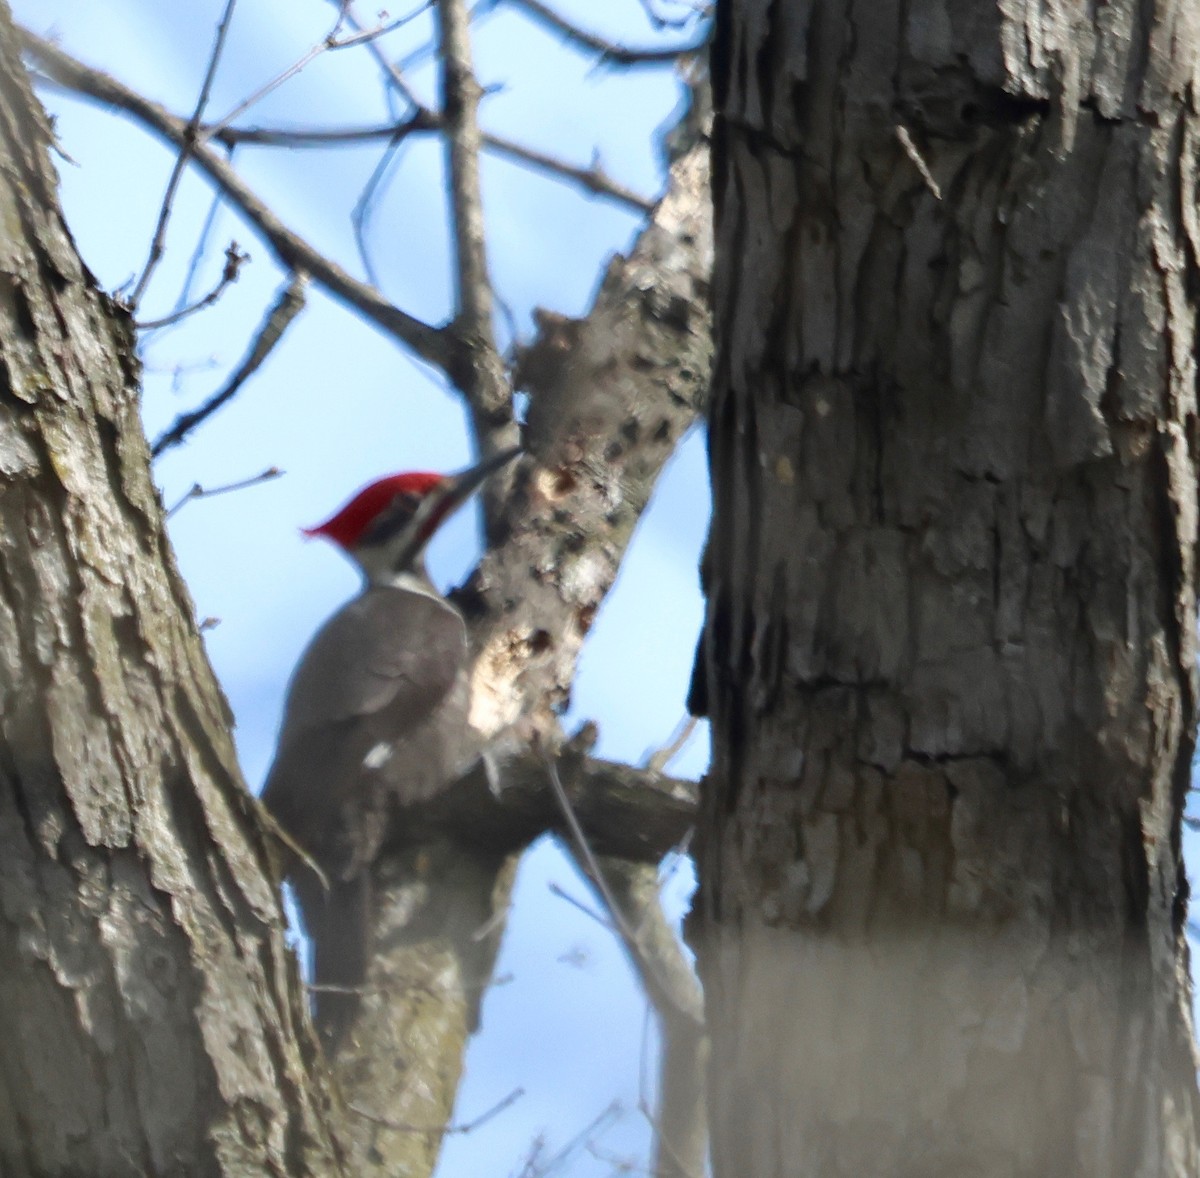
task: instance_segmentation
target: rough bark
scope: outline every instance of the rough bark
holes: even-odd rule
[[[315,1054],[254,807],[242,784],[229,735],[230,715],[202,651],[189,599],[168,551],[138,412],[137,370],[127,316],[98,293],[63,225],[47,151],[50,129],[30,92],[6,9],[0,10],[0,560],[0,1058],[0,1170],[15,1174],[326,1174],[338,1169],[324,1121],[331,1094],[309,1075]]]
[[[1180,839],[1195,727],[1197,161],[1200,135],[1191,89],[1200,41],[1194,5],[1170,1],[1080,6],[918,0],[911,4],[732,0],[720,6],[714,53],[717,355],[710,421],[715,513],[707,563],[709,604],[700,680],[714,724],[714,766],[702,799],[700,908],[694,927],[714,1044],[712,1126],[716,1175],[970,1175],[1180,1176],[1200,1173]]]
[[[553,754],[561,742],[556,713],[566,704],[579,653],[665,461],[703,407],[709,367],[708,281],[711,247],[706,146],[700,145],[675,160],[669,190],[628,257],[613,258],[587,319],[571,320],[544,313],[540,338],[523,356],[518,380],[531,396],[524,460],[480,568],[456,597],[467,618],[473,647],[472,724],[488,737],[514,733],[519,745],[531,736]],[[560,825],[545,809],[546,792],[529,789],[527,764],[515,766],[513,804],[474,806],[469,788],[439,801],[422,819],[438,828],[427,842],[410,828],[377,873],[376,955],[357,1023],[340,1049],[335,1072],[350,1104],[373,1114],[349,1122],[353,1168],[360,1175],[430,1172],[449,1119],[467,1038],[491,971],[508,904],[512,854],[538,833],[528,818]],[[651,824],[645,835],[651,841],[675,826],[682,802],[662,794],[668,821]],[[582,798],[580,809],[602,817],[608,810],[602,799]],[[611,777],[599,789],[622,789]]]

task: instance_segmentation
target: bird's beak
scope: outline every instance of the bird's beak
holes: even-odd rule
[[[460,473],[446,477],[440,487],[426,497],[405,529],[402,542],[397,549],[394,562],[397,566],[403,566],[420,550],[446,519],[462,505],[487,478],[523,452],[520,446],[503,451]]]
[[[523,448],[518,446],[500,452],[486,459],[477,465],[447,478],[438,498],[438,517],[443,517],[454,510],[469,497],[486,479],[509,463],[523,452]]]

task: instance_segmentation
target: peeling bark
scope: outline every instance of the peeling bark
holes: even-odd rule
[[[52,134],[31,94],[6,10],[0,9],[0,548],[0,1008],[0,1170],[24,1174],[328,1174],[338,1167],[324,1119],[332,1094],[309,1075],[317,1048],[304,1031],[301,994],[252,799],[245,793],[229,736],[230,715],[201,648],[190,602],[167,546],[137,405],[137,368],[127,316],[97,291],[63,225],[47,149]]]
[[[1057,3],[776,4],[733,0],[721,7],[714,51],[717,354],[710,422],[715,505],[701,679],[714,725],[714,766],[703,801],[700,910],[693,925],[714,1039],[713,1135],[717,1175],[1193,1175],[1200,1169],[1179,829],[1196,726],[1196,170],[1200,129],[1190,96],[1200,30],[1188,4],[1070,6]]]

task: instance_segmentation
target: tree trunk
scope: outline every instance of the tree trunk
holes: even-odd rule
[[[717,358],[710,421],[715,514],[707,564],[709,608],[699,676],[714,725],[714,761],[701,828],[701,895],[694,927],[713,1038],[712,1126],[716,1175],[1185,1176],[1200,1174],[1180,837],[1195,721],[1197,163],[1200,129],[1189,89],[1200,41],[1194,4],[1030,4],[729,1],[720,7],[714,56]]]
[[[303,1031],[301,992],[252,802],[241,782],[229,733],[230,717],[198,640],[190,601],[171,560],[138,413],[136,364],[127,316],[97,291],[63,226],[47,149],[52,134],[28,87],[7,11],[0,6],[0,464],[0,1079],[0,1171],[13,1174],[179,1175],[328,1173],[338,1168],[323,1116],[332,1094],[308,1076],[316,1045]]]

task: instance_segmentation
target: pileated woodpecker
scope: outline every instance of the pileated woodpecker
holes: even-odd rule
[[[429,799],[458,778],[481,752],[468,723],[467,640],[463,617],[436,589],[424,569],[424,549],[436,530],[483,482],[521,452],[513,448],[453,477],[418,471],[394,475],[369,484],[329,520],[304,532],[332,540],[358,565],[366,578],[362,592],[326,621],[302,655],[290,682],[276,755],[261,796],[281,828],[324,874],[325,880],[297,858],[287,868],[313,950],[317,1022],[327,1040],[336,1043],[355,1012],[370,957],[371,900],[370,867],[406,807]]]

